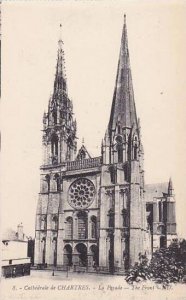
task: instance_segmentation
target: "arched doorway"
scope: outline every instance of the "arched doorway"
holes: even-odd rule
[[[66,244],[68,245],[65,245],[64,250],[64,265],[68,266],[72,266],[72,248],[70,244]]]
[[[76,245],[75,250],[75,256],[76,254],[78,259],[76,260],[79,266],[82,266],[86,267],[87,265],[87,248],[85,244],[81,243],[80,243]]]
[[[97,245],[92,245],[90,248],[90,252],[89,265],[93,267],[93,268],[97,268],[95,267],[99,266],[99,250]]]

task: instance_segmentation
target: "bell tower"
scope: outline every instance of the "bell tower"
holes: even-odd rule
[[[61,214],[59,212],[63,198],[64,168],[65,170],[67,162],[75,160],[77,144],[76,139],[76,122],[73,118],[73,105],[68,95],[67,82],[65,71],[65,64],[63,46],[63,42],[61,37],[58,42],[58,47],[56,71],[52,95],[49,100],[47,113],[44,113],[43,118],[43,135],[42,139],[43,155],[43,162],[40,168],[40,190],[36,214],[35,256],[35,260],[36,264],[47,264],[56,266],[57,262],[57,253],[60,255],[60,252],[57,252],[58,242],[62,240],[61,236],[62,228]],[[60,233],[57,232],[60,228]]]
[[[48,108],[48,112],[44,113],[43,120],[43,151],[44,155],[43,160],[43,164],[60,164],[66,161],[75,159],[76,152],[77,148],[76,137],[76,122],[73,118],[73,105],[71,101],[68,96],[67,81],[65,71],[65,63],[63,47],[63,42],[61,37],[58,42],[58,49],[56,71],[54,83],[53,93],[49,101]]]

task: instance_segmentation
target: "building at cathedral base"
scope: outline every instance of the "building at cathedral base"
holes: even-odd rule
[[[176,234],[174,207],[174,199],[172,190],[159,196],[153,194],[148,186],[148,192],[145,191],[143,162],[144,154],[141,137],[141,129],[136,113],[129,56],[126,21],[124,21],[116,80],[110,116],[106,132],[101,145],[99,157],[91,157],[84,144],[77,152],[76,122],[73,116],[73,105],[68,96],[66,75],[64,69],[64,63],[63,40],[59,40],[58,54],[53,93],[48,105],[48,110],[43,117],[43,163],[40,168],[41,174],[41,186],[36,215],[35,248],[35,265],[45,264],[49,266],[68,267],[77,270],[81,267],[91,271],[98,270],[104,272],[121,273],[140,260],[141,255],[151,256],[152,250],[168,243],[162,240],[162,236],[167,240],[167,234],[171,235],[172,230]],[[169,212],[169,220],[162,217],[167,208]]]
[[[175,203],[175,196],[172,181],[170,178],[169,182],[165,183],[153,184],[149,184],[145,185],[145,195],[147,215],[147,220],[149,229],[151,233],[151,247],[152,251],[156,251],[160,248],[169,246],[172,240],[177,239],[176,228]]]

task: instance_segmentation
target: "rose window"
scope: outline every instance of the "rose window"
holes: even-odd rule
[[[75,180],[71,185],[69,189],[69,195],[68,200],[70,205],[75,208],[85,208],[89,206],[90,206],[94,199],[95,192],[95,188],[92,182],[89,180],[85,178],[83,178],[81,179]]]

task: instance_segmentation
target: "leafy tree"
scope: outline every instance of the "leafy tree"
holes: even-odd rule
[[[170,283],[181,282],[183,281],[184,273],[186,276],[186,240],[176,240],[167,248],[162,248],[153,253],[153,254],[151,259],[149,263],[145,256],[141,256],[140,263],[136,265],[128,271],[126,278],[127,282],[132,283],[135,281],[147,280],[147,279],[155,281],[157,283],[162,283],[164,286]]]

